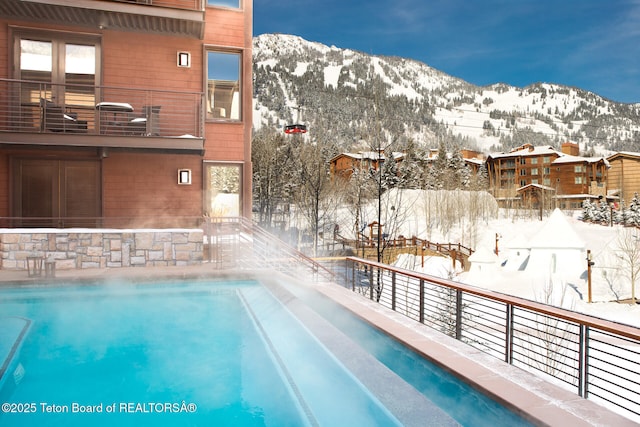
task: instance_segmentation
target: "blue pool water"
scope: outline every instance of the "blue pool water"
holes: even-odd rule
[[[288,310],[261,284],[251,281],[226,283],[207,281],[195,281],[190,283],[168,283],[148,285],[73,286],[56,288],[4,289],[0,292],[0,326],[20,323],[15,319],[28,319],[30,326],[20,341],[13,341],[16,334],[0,334],[0,349],[13,348],[13,352],[0,353],[0,363],[8,366],[0,382],[0,425],[131,426],[388,426],[405,424],[440,425],[526,425],[523,421],[483,397],[464,398],[469,391],[457,382],[448,383],[431,371],[410,385],[421,391],[440,388],[440,392],[467,407],[454,408],[453,412],[471,412],[470,420],[429,407],[429,418],[413,419],[411,423],[385,406],[390,399],[373,393]],[[399,360],[401,365],[389,368],[413,375],[423,368],[418,359],[413,359],[396,343],[361,323],[353,324],[345,312],[330,315],[337,326],[357,332],[362,346],[381,360]],[[319,313],[330,309],[325,299],[311,301]],[[385,375],[384,368],[367,366],[367,370]],[[391,346],[380,345],[386,338]]]
[[[476,391],[468,384],[459,380],[413,351],[367,323],[361,319],[354,316],[345,309],[338,306],[332,301],[302,288],[290,287],[288,288],[312,308],[320,313],[340,330],[349,331],[350,337],[358,342],[365,350],[441,408],[462,425],[478,427],[515,426],[531,426],[532,424],[485,395]]]

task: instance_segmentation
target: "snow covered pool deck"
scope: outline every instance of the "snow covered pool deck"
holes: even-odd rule
[[[538,425],[605,426],[632,426],[636,423],[595,403],[522,370],[499,361],[490,356],[384,308],[346,289],[334,284],[317,284],[312,287],[413,349],[450,372],[462,378],[494,399]],[[54,282],[67,284],[70,280],[87,281],[124,277],[133,279],[166,278],[186,278],[208,276],[237,278],[241,276],[257,279],[283,277],[271,272],[238,273],[233,271],[215,272],[207,265],[185,267],[171,267],[99,269],[60,271]],[[24,272],[0,270],[0,293],[3,284],[47,285],[41,281],[26,278]]]

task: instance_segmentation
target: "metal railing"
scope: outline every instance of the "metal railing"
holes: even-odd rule
[[[334,273],[323,265],[302,253],[243,217],[219,218],[205,217],[202,226],[204,231],[205,249],[204,259],[221,269],[231,268],[242,269],[270,268],[287,273],[293,274],[301,268],[311,271],[316,279],[320,278],[330,281],[334,280]]]
[[[0,132],[78,134],[88,134],[110,136],[153,137],[203,137],[204,128],[203,94],[199,92],[157,90],[69,84],[61,85],[28,80],[0,79]]]
[[[206,0],[110,0],[112,1],[120,3],[136,4],[153,6],[162,7],[166,7],[180,9],[202,11],[206,3]]]
[[[312,272],[315,280],[335,281],[335,273],[330,269],[302,253],[243,217],[173,216],[160,216],[153,218],[125,217],[66,217],[44,218],[22,217],[0,217],[0,228],[14,228],[37,229],[39,233],[65,233],[74,228],[133,229],[151,228],[155,229],[168,228],[200,228],[203,232],[203,259],[211,264],[217,269],[244,269],[248,270],[268,268],[295,275],[301,269]]]
[[[640,420],[640,329],[527,300],[477,288],[471,286],[353,257],[348,256],[345,283],[349,288],[390,309],[466,343],[471,346],[513,365],[549,376],[573,390],[580,396],[607,403]]]

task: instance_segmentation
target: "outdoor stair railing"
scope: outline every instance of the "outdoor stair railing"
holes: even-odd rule
[[[333,280],[334,274],[324,266],[261,228],[245,218],[240,217],[226,218],[217,218],[205,217],[202,226],[206,248],[205,259],[220,269],[230,268],[243,269],[269,268],[288,273],[292,273],[301,268],[310,270],[317,279],[321,277],[325,280]]]
[[[506,362],[527,370],[545,374],[563,383],[580,396],[615,406],[622,412],[640,419],[640,328],[634,327],[507,295],[355,257],[347,257],[345,286],[390,309],[444,333]]]

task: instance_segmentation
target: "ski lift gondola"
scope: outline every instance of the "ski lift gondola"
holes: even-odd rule
[[[306,125],[300,124],[292,124],[294,125],[289,125],[285,126],[285,133],[288,134],[306,133],[307,129]]]
[[[294,108],[297,112],[297,116],[296,121],[299,123],[294,124],[286,125],[284,129],[285,133],[288,134],[302,134],[307,133],[307,126],[303,124],[300,123],[300,111],[303,108],[299,106]]]

